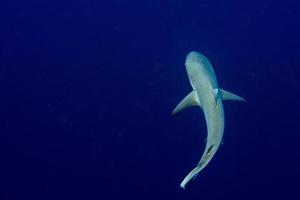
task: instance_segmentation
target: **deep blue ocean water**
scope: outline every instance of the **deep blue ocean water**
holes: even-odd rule
[[[203,200],[226,199],[236,200],[271,199],[300,200],[299,106],[300,88],[300,3],[295,0],[275,1],[268,0],[240,1],[236,0],[224,1],[198,0],[177,1],[165,0],[128,1],[116,0],[107,1],[99,0],[73,1],[1,0],[0,8],[0,200],[19,199],[161,199],[199,199]],[[196,50],[206,55],[214,67],[220,87],[233,92],[247,99],[249,103],[225,102],[225,122],[224,143],[211,162],[184,191],[179,186],[180,182],[199,160],[205,145],[206,127],[201,109],[190,108],[172,118],[171,113],[174,107],[191,89],[184,65],[186,54],[192,50]]]

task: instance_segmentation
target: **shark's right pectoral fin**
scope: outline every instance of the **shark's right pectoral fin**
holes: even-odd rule
[[[224,100],[229,100],[238,101],[242,101],[246,102],[247,101],[243,98],[235,94],[230,92],[223,89],[219,89],[221,90],[222,98]]]
[[[199,99],[196,91],[193,91],[189,93],[175,108],[172,113],[173,115],[177,113],[186,108],[193,106],[197,106],[201,107]]]

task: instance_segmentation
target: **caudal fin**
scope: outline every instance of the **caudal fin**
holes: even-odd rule
[[[181,183],[180,186],[181,188],[185,189],[186,184],[188,183],[197,176],[197,175],[202,169],[202,167],[200,166],[198,166],[194,168],[184,179]]]

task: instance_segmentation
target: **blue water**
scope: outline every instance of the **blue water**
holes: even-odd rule
[[[227,199],[235,200],[258,199],[300,199],[299,183],[300,173],[299,129],[300,63],[300,4],[295,0],[276,1],[264,0],[245,1],[233,0],[226,1],[198,0],[177,1],[165,0],[140,1],[102,0],[71,1],[1,0],[0,8],[0,200],[19,199],[158,199],[199,199],[204,200]],[[214,67],[220,86],[247,99],[249,103],[225,102],[225,123],[224,142],[212,161],[184,191],[179,186],[180,182],[199,160],[205,144],[206,126],[201,109],[189,108],[173,118],[170,114],[175,105],[191,90],[184,66],[185,55],[193,49],[206,54]]]

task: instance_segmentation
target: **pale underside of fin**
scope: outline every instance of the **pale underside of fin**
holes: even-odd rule
[[[238,101],[242,101],[246,102],[247,101],[243,98],[235,94],[225,90],[221,89],[219,89],[221,92],[223,101],[224,100],[229,100]]]
[[[188,94],[175,108],[172,113],[173,115],[181,111],[186,108],[194,106],[198,106],[201,107],[200,104],[200,102],[196,91],[194,90]]]

